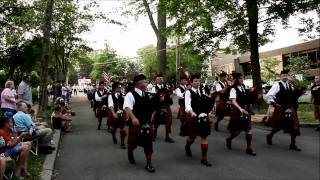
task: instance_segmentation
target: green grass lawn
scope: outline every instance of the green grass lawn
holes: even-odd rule
[[[30,153],[28,160],[28,172],[32,175],[29,177],[24,179],[29,180],[36,180],[40,179],[40,173],[42,170],[42,166],[46,155],[40,154],[37,156],[34,155]],[[8,163],[7,161],[6,172],[11,172],[13,169],[13,165],[12,161],[9,161]]]
[[[314,115],[314,111],[313,104],[300,104],[298,110],[298,117],[300,122],[318,122],[315,119]]]

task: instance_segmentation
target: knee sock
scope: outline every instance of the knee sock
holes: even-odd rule
[[[202,160],[207,160],[207,158],[206,154],[207,156],[208,144],[201,144],[201,154],[202,152],[201,160],[204,161]]]
[[[246,134],[246,135],[247,149],[251,149],[252,135],[253,134]]]

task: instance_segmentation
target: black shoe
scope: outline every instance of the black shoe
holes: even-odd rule
[[[202,160],[201,163],[202,164],[208,167],[209,167],[213,165],[206,160]]]
[[[168,137],[165,139],[165,142],[170,143],[174,143],[174,140],[172,138]]]
[[[111,130],[108,126],[107,131],[107,132],[111,133]]]
[[[113,143],[116,144],[117,144],[117,139],[113,134]]]
[[[145,167],[145,168],[148,172],[153,173],[155,172],[155,168],[152,166],[151,162],[147,162],[146,166]]]
[[[122,149],[126,149],[126,145],[125,144],[121,144],[120,148]]]
[[[97,129],[97,130],[101,130],[99,126]]]
[[[39,149],[52,151],[56,149],[55,147],[49,146],[42,146],[40,147],[39,148]]]
[[[192,157],[192,153],[190,147],[189,145],[189,148],[186,144],[185,148],[186,154],[188,157]]]
[[[290,149],[296,151],[303,151],[294,144],[290,144],[289,150]]]
[[[134,156],[132,152],[128,152],[128,157],[129,161],[131,164],[135,164],[135,161]]]
[[[320,126],[319,126],[315,128],[315,131],[320,131]]]
[[[256,153],[251,149],[246,149],[246,154],[254,156],[256,156]]]
[[[215,132],[216,131],[218,131],[218,125],[217,121],[214,125]]]
[[[233,149],[232,148],[231,143],[231,139],[227,138],[226,141],[226,145],[229,150]]]
[[[270,135],[266,135],[266,140],[268,145],[272,145],[272,139]]]

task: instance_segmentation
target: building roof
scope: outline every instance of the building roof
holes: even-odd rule
[[[289,46],[281,48],[263,52],[259,53],[260,58],[272,57],[282,55],[291,53],[296,52],[308,50],[318,48],[320,48],[320,39],[317,39],[313,40],[296,44]],[[240,63],[249,62],[250,60],[250,55],[244,55],[239,57]]]
[[[239,55],[227,54],[226,54],[222,51],[218,51],[214,54],[216,55],[211,59],[212,65],[217,66],[223,65],[231,63],[234,63],[234,58],[235,60],[238,56]]]

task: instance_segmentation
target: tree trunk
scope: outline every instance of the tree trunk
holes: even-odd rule
[[[158,32],[159,32],[157,36],[157,51],[158,69],[158,73],[164,74],[162,75],[165,76],[165,74],[167,61],[166,48],[167,39],[165,35],[166,27],[166,19],[165,0],[159,0],[159,3],[157,8],[158,12]]]
[[[180,38],[181,37],[177,36],[176,41],[176,86],[178,86],[180,78],[180,70],[179,72],[180,64]]]
[[[258,5],[256,0],[246,0],[247,11],[249,22],[250,45],[250,47],[251,57],[250,55],[252,74],[253,82],[253,86],[257,88],[258,90],[262,90],[261,73],[259,59],[259,53],[258,34]]]
[[[47,91],[48,71],[48,64],[50,57],[50,52],[49,48],[50,44],[50,35],[52,16],[54,0],[47,0],[47,4],[46,6],[44,23],[43,30],[43,43],[42,56],[42,60],[40,74],[40,96],[39,103],[38,116],[42,117],[47,118],[47,112],[48,100]]]

